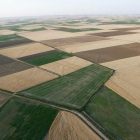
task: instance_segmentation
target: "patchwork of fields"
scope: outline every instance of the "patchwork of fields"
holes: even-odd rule
[[[80,70],[67,75],[64,77],[60,77],[49,82],[47,82],[42,84],[26,90],[19,93],[20,95],[30,97],[43,101],[50,103],[55,104],[59,106],[63,106],[72,109],[81,109],[88,101],[106,80],[111,76],[113,72],[110,70],[105,68],[98,65],[94,65],[94,64]]]
[[[105,16],[91,16],[56,17],[52,18],[47,17],[32,19],[25,19],[9,20],[3,19],[0,23],[0,121],[0,140],[8,139],[13,140],[57,140],[62,139],[73,140],[98,140],[103,139],[107,140],[111,139],[122,140],[138,140],[140,136],[140,88],[140,26],[139,17]]]

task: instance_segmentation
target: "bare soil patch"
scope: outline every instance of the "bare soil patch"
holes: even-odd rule
[[[129,32],[119,31],[115,31],[113,32],[109,32],[97,33],[93,33],[88,35],[93,35],[97,36],[106,37],[117,36],[121,35],[134,34],[134,32]]]
[[[4,56],[0,55],[1,60],[0,63],[0,77],[15,73],[21,71],[32,68],[34,67],[27,64],[23,63],[19,61],[14,60]]]
[[[47,45],[55,47],[58,47],[67,45],[71,45],[79,43],[91,42],[103,40],[107,40],[107,38],[95,36],[90,36],[86,35],[88,36],[81,36],[68,38],[56,39],[44,41],[41,41]]]
[[[127,58],[140,55],[140,43],[132,43],[130,44],[117,46],[111,47],[100,49],[93,50],[82,52],[76,53],[76,55],[91,61],[93,61],[97,63],[102,63],[116,60],[120,59]]]
[[[3,48],[12,46],[24,44],[28,43],[32,43],[34,41],[27,39],[23,39],[25,38],[21,39],[13,40],[2,42],[0,42],[0,49]]]
[[[41,57],[50,55],[58,53],[58,51],[54,50],[50,51],[49,51],[35,54],[23,57],[19,58],[18,59],[22,61],[28,61],[34,59],[40,58]]]
[[[47,137],[45,140],[61,140],[59,139],[63,140],[65,139],[68,140],[100,140],[101,138],[96,134],[83,122],[76,116],[72,114],[67,112],[62,111],[60,112],[59,112],[51,126]]]
[[[113,29],[111,30],[115,30],[123,32],[134,30],[140,29],[140,27],[132,27],[134,28],[130,27],[132,28],[119,28]]]

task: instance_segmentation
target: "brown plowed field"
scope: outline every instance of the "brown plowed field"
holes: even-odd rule
[[[13,92],[18,92],[26,89],[37,85],[48,81],[54,79],[58,77],[58,76],[46,71],[42,70],[38,68],[34,68],[30,69],[19,72],[5,76],[0,78],[0,88],[6,90]]]
[[[5,94],[4,93],[0,93],[0,107],[5,104],[8,100],[9,99],[13,96]]]
[[[25,44],[28,43],[32,43],[34,41],[27,39],[19,39],[17,40],[12,40],[4,42],[0,42],[0,49],[3,48],[12,46],[17,45]]]
[[[49,51],[35,54],[23,57],[19,58],[18,59],[22,61],[27,61],[41,57],[54,54],[58,53],[58,51],[54,50],[50,51]]]
[[[89,35],[85,36],[73,37],[69,38],[55,39],[52,40],[42,41],[42,43],[46,43],[45,44],[50,46],[57,47],[68,45],[71,45],[79,43],[94,42],[94,41],[107,40],[107,38],[95,36],[87,36]]]
[[[91,35],[97,36],[106,37],[116,36],[123,35],[128,35],[126,34],[130,35],[128,34],[134,34],[134,32],[127,32],[119,31],[115,31],[113,32],[109,32],[97,33],[88,34]]]
[[[101,138],[96,134],[83,122],[76,116],[72,114],[67,112],[61,111],[56,117],[50,128],[48,135],[46,136],[45,140],[101,140]]]
[[[127,58],[140,55],[140,43],[131,43],[133,44],[129,44],[117,46],[111,47],[100,49],[93,50],[82,52],[76,53],[76,55],[91,61],[93,61],[97,63],[102,63],[116,60],[120,59]]]
[[[34,67],[27,64],[23,63],[19,61],[14,60],[4,56],[0,55],[0,77],[15,73],[21,71],[26,70],[32,68]]]

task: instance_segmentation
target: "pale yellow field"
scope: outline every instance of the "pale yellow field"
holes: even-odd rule
[[[105,85],[113,90],[121,96],[123,97],[133,104],[139,108],[140,108],[140,74],[140,56],[135,57],[129,58],[114,61],[100,64],[103,65],[113,69],[116,70],[113,76],[107,81]]]
[[[136,33],[136,34],[125,35],[117,36],[110,37],[110,38],[122,40],[128,41],[139,42],[140,42],[140,33]]]
[[[92,63],[83,59],[73,56],[74,57],[72,57],[65,59],[64,59],[57,61],[47,64],[40,66],[41,68],[46,69],[50,71],[54,72],[61,75],[65,75],[71,73],[87,66],[91,65]]]
[[[43,31],[29,32],[20,33],[19,31],[18,35],[19,35],[32,40],[38,41],[49,40],[53,39],[64,38],[71,37],[80,36],[80,34],[78,34],[66,32],[53,30],[45,30]]]
[[[72,45],[68,45],[59,47],[56,47],[64,51],[71,53],[81,52],[86,51],[98,49],[110,47],[115,46],[127,44],[133,43],[129,41],[119,40],[112,39],[110,40],[104,40],[92,42],[84,43],[80,43]]]
[[[38,43],[29,43],[31,44],[22,45],[14,47],[6,48],[7,49],[2,49],[0,50],[0,54],[1,54],[14,58],[18,58],[26,56],[35,54],[48,51],[53,50],[54,50],[54,49],[45,45]]]
[[[18,92],[34,86],[50,80],[57,78],[58,76],[46,71],[42,70],[38,68],[34,68],[30,69],[19,72],[6,76],[0,78],[0,88],[3,89],[13,92]]]
[[[17,33],[15,32],[17,31],[5,30],[0,30],[0,35],[9,35]]]
[[[67,112],[61,111],[57,116],[51,126],[47,136],[46,136],[45,140],[100,140],[101,138],[95,133],[83,122],[76,116],[72,114]]]

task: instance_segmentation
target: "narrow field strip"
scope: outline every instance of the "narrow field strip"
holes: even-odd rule
[[[58,52],[58,53],[50,55],[49,55],[35,59],[27,61],[26,62],[33,65],[38,66],[53,62],[59,60],[63,59],[74,56],[71,54],[69,54],[65,52]]]
[[[98,65],[91,65],[89,66],[84,68],[80,70],[67,75],[64,77],[60,77],[51,81],[47,82],[29,89],[23,91],[19,93],[20,95],[30,97],[39,100],[54,104],[68,108],[73,109],[79,109],[85,105],[85,104],[96,91],[98,89],[99,89],[102,84],[111,76],[113,71],[105,68]]]
[[[48,46],[44,45],[40,43],[28,43],[30,44],[25,44],[16,46],[12,46],[8,48],[4,48],[0,50],[0,54],[2,54],[6,56],[8,56],[14,58],[19,58],[28,56],[36,54],[45,52],[49,51],[54,50],[54,49]]]

